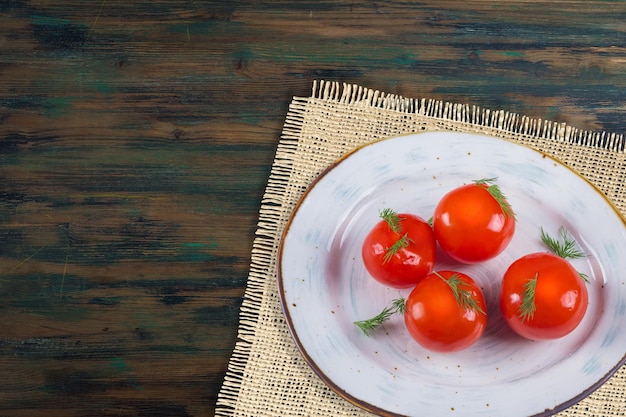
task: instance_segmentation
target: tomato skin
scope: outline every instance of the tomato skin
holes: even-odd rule
[[[440,271],[430,274],[417,284],[407,298],[404,318],[406,326],[413,339],[426,349],[437,352],[451,352],[465,349],[477,341],[483,333],[487,324],[486,306],[483,293],[473,279],[465,274],[453,271]],[[436,275],[437,273],[447,279],[456,274],[467,286],[462,287],[467,289],[482,311],[476,311],[460,306],[449,285]]]
[[[488,185],[468,184],[452,190],[445,195],[438,203],[435,209],[433,219],[433,225],[435,236],[442,250],[455,260],[462,263],[471,264],[485,261],[498,255],[507,247],[513,237],[515,230],[515,217],[505,214],[497,200],[487,191]]]
[[[433,270],[435,262],[436,248],[436,243],[432,229],[426,221],[417,215],[405,213],[398,214],[401,220],[402,231],[398,233],[392,231],[384,219],[379,221],[367,235],[362,246],[362,257],[366,268],[372,277],[382,284],[396,288],[408,288],[413,286]],[[401,249],[385,263],[384,258],[389,247],[393,246],[405,232],[410,239],[408,246]]]
[[[556,255],[549,253],[538,252],[526,255],[513,262],[506,271],[503,278],[500,296],[500,308],[507,324],[520,336],[533,340],[544,340],[560,338],[572,332],[582,320],[586,311],[588,303],[588,293],[585,283],[578,273],[568,261]],[[537,281],[535,292],[535,309],[534,316],[525,320],[520,319],[520,312],[524,291],[524,285],[536,275]]]

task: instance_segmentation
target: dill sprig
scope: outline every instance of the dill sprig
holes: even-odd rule
[[[403,219],[394,211],[388,207],[378,212],[380,217],[386,222],[390,230],[398,236],[403,231],[401,223]],[[389,262],[395,254],[396,254],[403,248],[407,248],[412,241],[409,237],[407,233],[401,235],[393,245],[386,249],[386,252],[383,258],[383,264]]]
[[[564,259],[576,259],[588,256],[577,247],[577,243],[571,236],[565,227],[561,226],[559,229],[559,235],[561,236],[562,242],[560,242],[550,236],[541,229],[541,239],[546,246],[556,255]],[[588,276],[580,271],[579,275],[586,283],[590,283]]]
[[[536,273],[535,276],[528,281],[523,285],[522,300],[519,310],[519,316],[523,322],[527,320],[531,320],[534,316],[536,308],[535,301],[535,296],[538,277],[538,273]]]
[[[400,224],[401,220],[396,212],[389,208],[386,208],[379,212],[379,217],[384,220],[388,225],[391,231],[398,233],[402,230]]]
[[[587,256],[577,246],[577,242],[573,239],[565,227],[561,226],[559,229],[559,235],[561,236],[562,242],[550,236],[541,228],[541,239],[546,246],[555,254],[565,259],[577,259]]]
[[[464,309],[482,313],[482,314],[486,314],[472,295],[471,291],[467,289],[469,285],[461,279],[459,274],[453,274],[447,279],[437,272],[432,272],[437,276],[447,283],[451,290],[458,304]]]
[[[409,246],[412,241],[405,232],[405,234],[395,242],[391,247],[387,248],[386,252],[383,258],[383,264],[389,262],[394,255],[398,253],[401,249]]]
[[[497,176],[492,178],[488,178],[479,180],[472,181],[477,185],[483,185],[493,198],[497,201],[501,208],[504,215],[508,217],[517,218],[513,210],[506,197],[500,188],[495,182],[497,180]]]
[[[397,313],[404,313],[406,306],[405,298],[401,298],[393,300],[391,306],[386,307],[377,315],[371,318],[366,320],[358,321],[354,322],[363,332],[365,335],[369,336],[371,333],[373,331],[379,327],[393,315]]]

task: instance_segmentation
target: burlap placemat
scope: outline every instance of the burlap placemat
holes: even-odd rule
[[[471,106],[423,99],[419,100],[390,95],[353,85],[323,82],[314,82],[312,96],[307,98],[294,98],[290,106],[261,207],[256,237],[253,245],[248,284],[240,315],[239,340],[232,354],[228,371],[218,398],[216,416],[365,416],[370,414],[339,397],[320,380],[304,361],[291,338],[280,307],[276,278],[276,260],[281,234],[293,208],[305,189],[320,172],[345,153],[370,141],[414,132],[444,130],[483,134],[503,138],[538,149],[554,156],[584,175],[609,197],[622,213],[626,213],[626,156],[624,135],[583,131],[567,125],[534,119],[502,111],[492,111]],[[562,412],[558,416],[626,416],[626,365],[600,388],[584,400]]]

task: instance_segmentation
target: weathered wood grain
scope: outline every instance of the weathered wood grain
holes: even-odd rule
[[[426,97],[461,102],[569,123],[578,128],[626,133],[626,8],[623,2],[497,2],[209,1],[0,1],[0,315],[0,414],[4,416],[125,416],[211,416],[236,335],[238,311],[245,286],[258,209],[290,99],[295,95],[307,96],[314,79],[340,80],[410,97]]]

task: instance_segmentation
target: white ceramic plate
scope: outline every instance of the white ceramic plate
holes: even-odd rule
[[[295,209],[283,235],[278,262],[278,278],[281,301],[291,334],[307,362],[326,384],[347,400],[378,414],[417,416],[521,416],[550,415],[575,403],[595,390],[626,362],[626,221],[613,206],[595,187],[561,163],[535,150],[497,138],[449,132],[433,132],[393,138],[367,145],[339,160],[311,185]],[[482,339],[464,351],[444,354],[429,352],[413,341],[405,329],[401,315],[397,316],[368,338],[352,323],[376,315],[395,298],[410,291],[387,288],[370,278],[360,257],[361,244],[368,231],[378,220],[378,209],[389,207],[399,212],[413,212],[428,220],[438,200],[449,190],[473,180],[498,176],[498,183],[517,214],[517,231],[509,247],[499,257],[482,264],[467,266],[439,259],[436,269],[452,268],[473,276],[483,288],[488,303],[488,326]],[[584,320],[574,332],[559,340],[535,342],[516,336],[499,316],[498,299],[501,276],[510,263],[524,254],[545,249],[540,240],[540,227],[556,237],[561,226],[567,227],[588,257],[574,261],[575,268],[589,276],[589,306]]]

